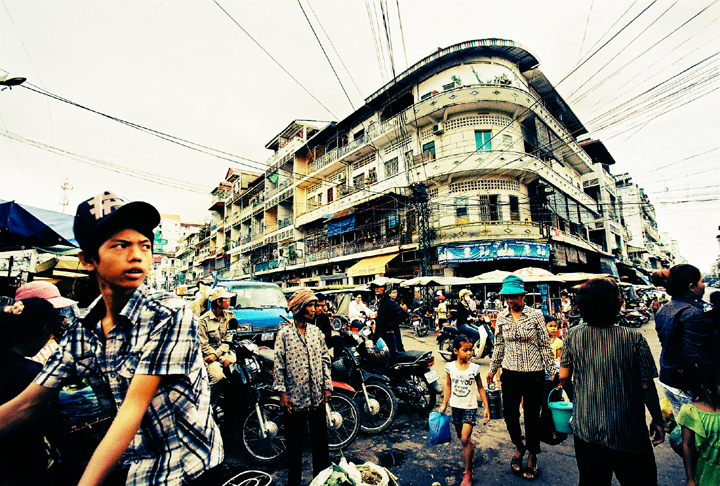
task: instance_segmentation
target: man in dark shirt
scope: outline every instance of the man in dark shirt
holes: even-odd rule
[[[574,396],[573,427],[576,460],[578,467],[580,485],[611,485],[613,472],[621,485],[657,485],[657,469],[645,418],[646,405],[652,417],[650,428],[652,444],[657,445],[664,440],[663,422],[657,393],[653,379],[657,377],[657,369],[647,341],[637,330],[613,325],[622,303],[617,284],[611,279],[593,279],[583,284],[578,293],[577,305],[585,322],[569,331],[565,339],[561,362],[560,377],[564,388]]]
[[[319,328],[323,335],[328,350],[333,349],[333,358],[339,358],[345,346],[341,336],[332,334],[333,330],[329,317],[326,311],[327,307],[327,299],[323,293],[316,293],[317,301],[316,306],[315,325]]]
[[[373,337],[373,341],[377,342],[379,338],[383,339],[388,347],[391,357],[399,352],[404,352],[404,347],[402,343],[402,338],[400,334],[399,324],[410,315],[409,313],[401,307],[398,302],[389,295],[392,286],[387,278],[381,277],[371,283],[371,288],[374,288],[376,295],[379,300],[378,309]]]

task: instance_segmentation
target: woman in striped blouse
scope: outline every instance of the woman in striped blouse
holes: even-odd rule
[[[541,405],[544,395],[545,369],[554,376],[555,366],[544,318],[540,311],[524,305],[525,290],[523,280],[513,273],[504,279],[500,295],[504,297],[508,305],[508,309],[501,312],[497,319],[493,355],[487,381],[493,384],[493,379],[499,368],[503,369],[502,378],[503,413],[511,440],[517,448],[511,461],[512,472],[517,475],[522,474],[526,480],[535,480],[541,474],[537,464],[537,456],[540,452],[541,419],[540,421]],[[521,402],[523,404],[526,442],[523,442],[519,419]],[[522,469],[522,461],[525,451],[529,452],[526,467]]]

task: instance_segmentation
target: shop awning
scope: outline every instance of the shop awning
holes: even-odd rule
[[[384,274],[386,270],[386,265],[398,255],[398,253],[394,253],[390,254],[366,258],[358,262],[347,270],[347,276],[358,276],[380,274]]]

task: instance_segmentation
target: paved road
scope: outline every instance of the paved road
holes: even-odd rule
[[[463,464],[459,442],[455,439],[449,444],[432,447],[427,444],[427,416],[413,413],[408,407],[401,403],[397,420],[390,430],[378,437],[360,436],[344,453],[347,460],[356,463],[373,462],[386,467],[398,477],[399,484],[406,486],[430,486],[436,482],[443,486],[458,486],[462,479]],[[473,432],[473,439],[478,443],[474,485],[502,485],[525,484],[526,481],[510,472],[509,462],[514,448],[509,439],[503,419],[491,421],[488,425],[478,425]],[[572,440],[568,440],[557,446],[543,445],[543,453],[538,457],[542,475],[533,483],[539,485],[568,485],[577,484],[577,471]],[[672,451],[666,442],[655,448],[659,485],[678,485],[685,484],[681,458]],[[287,478],[284,461],[272,466],[258,466],[248,462],[238,451],[228,451],[226,465],[229,474],[238,469],[251,468],[263,470],[272,474],[277,485],[284,485]],[[419,339],[408,330],[403,331],[406,349],[433,350],[436,358],[435,368],[443,378],[445,361],[438,355],[434,334]],[[640,329],[648,341],[657,361],[661,352],[652,321]],[[310,483],[312,471],[310,455],[306,453],[304,465],[305,484]],[[483,366],[483,377],[487,372],[487,359]],[[335,454],[334,460],[339,460],[341,455]],[[309,451],[309,441],[305,449]]]

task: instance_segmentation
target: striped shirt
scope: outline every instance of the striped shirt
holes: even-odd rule
[[[169,294],[141,287],[134,292],[121,312],[118,322],[105,337],[100,323],[106,312],[102,296],[91,306],[86,316],[67,331],[54,355],[50,357],[42,372],[35,378],[35,383],[50,388],[59,388],[76,378],[87,378],[103,407],[113,415],[122,405],[134,375],[160,375],[163,379],[142,420],[140,428],[117,465],[129,468],[127,484],[140,485],[181,485],[223,461],[223,450],[220,432],[212,417],[209,400],[208,378],[201,354],[195,317],[185,303]]]
[[[528,372],[548,370],[555,374],[554,358],[551,350],[548,333],[543,315],[539,310],[524,305],[521,314],[516,325],[509,310],[505,310],[499,313],[496,323],[495,337],[493,353],[490,369],[491,373],[495,374],[501,366],[505,370]]]
[[[624,452],[639,453],[646,450],[649,438],[646,420],[642,381],[654,379],[659,375],[647,341],[637,330],[617,326],[599,327],[583,324],[570,330],[566,336],[562,355],[561,368],[567,368],[572,373],[574,393],[574,406],[573,431],[581,440]]]

